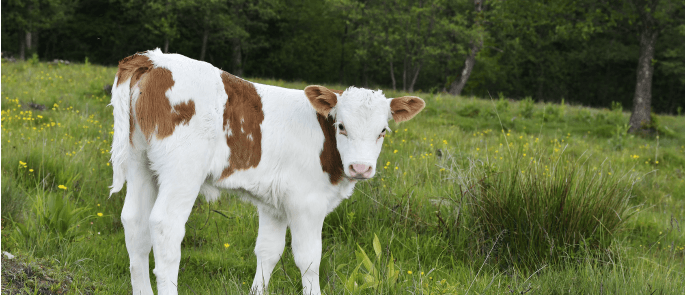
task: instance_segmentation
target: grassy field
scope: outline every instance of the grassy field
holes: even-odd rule
[[[685,294],[685,117],[657,116],[657,136],[626,135],[628,116],[618,105],[602,110],[564,104],[535,103],[531,100],[514,101],[501,97],[483,99],[418,93],[428,104],[423,113],[402,125],[391,123],[392,134],[388,135],[375,178],[359,184],[353,196],[329,215],[324,223],[321,274],[323,291],[328,294]],[[112,132],[112,110],[103,86],[112,83],[116,68],[84,64],[2,63],[2,249],[17,256],[12,260],[2,257],[2,290],[9,292],[48,294],[66,293],[123,294],[130,292],[128,261],[120,215],[125,192],[107,197],[113,173],[108,163]],[[214,204],[198,199],[186,227],[178,289],[181,294],[248,294],[257,261],[253,251],[259,221],[254,207],[227,194]],[[288,244],[269,286],[273,294],[296,294],[301,292],[299,273]],[[252,78],[256,82],[303,90],[306,84]],[[388,98],[405,94],[386,91]]]

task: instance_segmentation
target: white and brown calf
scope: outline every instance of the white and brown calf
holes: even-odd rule
[[[305,294],[320,294],[319,269],[322,247],[321,232],[325,216],[352,194],[356,181],[373,177],[389,119],[399,122],[408,120],[424,108],[425,102],[417,97],[385,98],[382,92],[351,87],[344,91],[330,90],[321,86],[309,86],[303,91],[258,84],[243,80],[206,63],[175,54],[164,54],[158,49],[127,57],[121,61],[115,78],[111,103],[114,108],[114,134],[111,159],[115,173],[111,193],[121,191],[124,181],[128,183],[122,215],[134,294],[152,294],[149,276],[148,254],[153,248],[156,278],[159,294],[177,294],[177,278],[185,225],[197,196],[201,193],[210,201],[218,198],[221,189],[231,190],[259,208],[259,227],[256,245],[257,268],[252,287],[254,293],[265,293],[272,271],[284,250],[286,228],[290,227],[292,235],[292,250],[301,274]]]

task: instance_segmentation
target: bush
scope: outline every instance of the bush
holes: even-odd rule
[[[508,100],[504,97],[503,93],[500,92],[498,101],[496,103],[496,108],[499,113],[504,113],[508,112],[509,108],[510,105]]]
[[[539,157],[527,163],[521,161],[519,155],[512,155],[513,159],[503,167],[494,168],[484,163],[473,162],[467,170],[457,171],[456,180],[461,178],[465,196],[471,198],[471,207],[469,211],[484,240],[495,246],[494,259],[506,267],[518,266],[531,271],[543,264],[553,263],[563,257],[581,251],[606,249],[611,243],[610,236],[620,229],[627,216],[628,201],[632,187],[628,181],[630,177],[620,177],[606,170],[591,168],[588,160],[574,162],[565,156]]]
[[[525,118],[530,118],[533,116],[534,104],[532,97],[528,96],[523,100],[519,103],[520,109],[520,115]]]
[[[472,117],[470,118],[477,117],[480,113],[480,108],[476,103],[472,102],[470,102],[460,109],[459,109],[457,113],[461,116],[464,117]]]

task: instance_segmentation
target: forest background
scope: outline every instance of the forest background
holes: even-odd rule
[[[270,78],[311,83],[331,83],[431,93],[442,92],[483,97],[503,95],[510,98],[519,99],[530,96],[537,101],[571,103],[597,107],[609,107],[614,100],[630,110],[636,97],[650,91],[652,111],[659,113],[680,114],[685,103],[685,0],[580,0],[516,1],[494,0],[257,0],[177,0],[155,1],[127,0],[2,0],[2,56],[26,59],[36,56],[43,60],[60,59],[111,65],[136,52],[156,48],[207,61],[238,76]]]

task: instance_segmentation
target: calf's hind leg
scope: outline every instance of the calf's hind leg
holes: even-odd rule
[[[149,224],[152,240],[155,263],[154,273],[156,278],[159,294],[177,294],[179,264],[181,257],[181,243],[185,233],[185,226],[206,175],[201,167],[205,164],[188,156],[169,156],[174,162],[167,162],[167,166],[158,170],[159,193],[149,218]]]
[[[127,182],[127,191],[122,211],[121,220],[124,228],[125,234],[126,247],[129,255],[131,280],[133,294],[151,295],[153,294],[150,282],[149,271],[149,255],[152,245],[150,233],[148,225],[148,221],[157,193],[157,186],[153,176],[152,172],[147,165],[148,160],[144,153],[145,152],[133,151],[129,159],[126,178]]]

